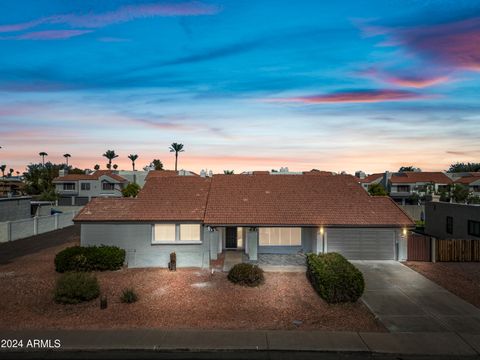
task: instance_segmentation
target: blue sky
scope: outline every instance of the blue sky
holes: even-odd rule
[[[117,162],[121,168],[130,168],[127,154],[139,154],[138,168],[159,157],[170,169],[174,164],[167,146],[174,141],[184,143],[186,152],[181,155],[180,167],[198,171],[204,167],[218,172],[224,169],[246,170],[288,167],[293,170],[312,169],[378,172],[412,164],[427,170],[442,170],[455,161],[479,161],[480,107],[480,2],[439,0],[297,1],[73,1],[4,1],[0,5],[0,119],[1,137],[0,162],[21,171],[27,163],[39,161],[38,152],[47,151],[50,161],[61,162],[63,153],[71,153],[71,164],[82,168],[107,163],[100,155],[109,148],[121,155]]]

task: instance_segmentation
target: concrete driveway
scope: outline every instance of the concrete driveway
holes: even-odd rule
[[[366,287],[362,300],[387,328],[390,332],[450,332],[480,334],[480,309],[468,303],[411,269],[395,261],[352,261],[361,270],[365,277]]]

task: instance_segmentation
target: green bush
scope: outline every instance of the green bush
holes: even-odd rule
[[[233,266],[228,274],[228,279],[232,282],[236,284],[253,287],[260,285],[264,282],[264,277],[263,270],[257,266],[250,264],[245,263],[241,263]]]
[[[337,253],[328,253],[324,254],[307,254],[307,276],[316,292],[326,301],[329,303],[354,302],[358,300],[363,293],[365,285],[363,275],[357,268],[341,255]]]
[[[138,300],[138,296],[136,293],[133,289],[124,289],[120,298],[121,302],[126,303],[133,303],[137,301]]]
[[[119,248],[114,246],[98,246],[85,247],[75,246],[64,249],[55,256],[55,265],[56,271],[61,273],[69,271],[94,271],[117,270],[122,266],[125,260],[125,250]]]
[[[98,297],[100,293],[98,281],[97,281],[96,277],[90,274],[82,272],[71,272],[63,274],[58,280],[55,291],[55,301],[59,303],[68,304],[76,304],[81,302],[93,300]]]

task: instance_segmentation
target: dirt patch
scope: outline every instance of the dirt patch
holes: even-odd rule
[[[265,273],[265,284],[257,288],[246,288],[230,283],[225,273],[205,271],[194,269],[181,269],[175,272],[157,268],[141,269],[124,269],[113,272],[97,273],[103,295],[108,297],[108,309],[100,310],[98,300],[78,305],[60,305],[53,302],[53,291],[58,274],[54,271],[53,260],[56,253],[65,247],[79,244],[75,241],[19,258],[8,264],[0,266],[2,290],[2,301],[0,305],[1,329],[12,329],[46,328],[55,329],[152,328],[179,329],[183,328],[198,329],[304,329],[367,331],[386,331],[362,303],[338,305],[328,305],[314,292],[303,273]],[[132,304],[121,303],[120,296],[123,288],[133,288],[139,296],[139,301]]]
[[[456,263],[450,262],[439,262],[435,263],[423,262],[413,262],[411,261],[404,264],[453,293],[468,302],[480,308],[480,263],[470,262],[460,262]]]

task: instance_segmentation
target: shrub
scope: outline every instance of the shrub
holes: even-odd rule
[[[89,301],[98,297],[100,293],[98,281],[95,276],[82,272],[70,272],[64,274],[58,279],[55,291],[55,301],[59,303],[68,304],[75,304],[86,301]]]
[[[114,246],[98,246],[85,247],[75,246],[64,249],[55,256],[55,265],[56,271],[61,273],[69,271],[95,271],[116,270],[122,267],[125,260],[125,250],[119,248]]]
[[[264,282],[264,277],[263,270],[257,266],[250,264],[244,263],[240,263],[232,267],[228,274],[228,279],[232,282],[236,284],[253,287],[260,285]]]
[[[326,301],[329,303],[354,302],[358,300],[363,293],[365,285],[363,275],[354,265],[349,262],[341,255],[337,253],[328,253],[324,254],[307,254],[307,276],[316,292]]]
[[[138,296],[134,290],[130,288],[131,289],[124,289],[120,298],[121,302],[126,303],[133,303],[137,301],[138,300]]]

